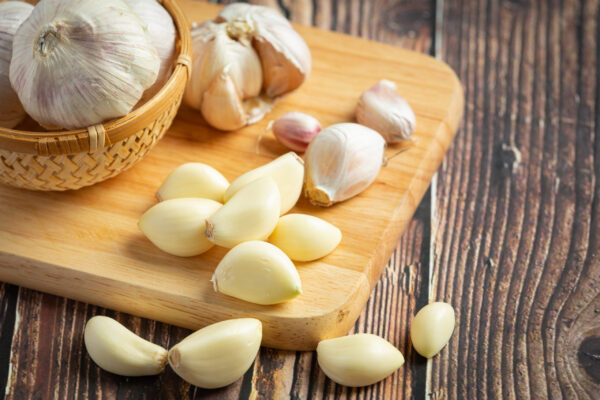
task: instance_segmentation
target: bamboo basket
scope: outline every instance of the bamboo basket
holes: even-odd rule
[[[172,74],[161,90],[144,104],[127,115],[118,119],[79,130],[44,132],[19,131],[0,127],[0,182],[17,187],[35,190],[57,191],[75,189],[94,184],[115,176],[140,161],[161,138],[169,128],[180,105],[185,87],[191,71],[191,36],[187,20],[175,0],[162,0],[161,2],[173,18],[178,34],[176,65]]]

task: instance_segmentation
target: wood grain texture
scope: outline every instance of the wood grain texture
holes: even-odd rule
[[[446,0],[444,10],[443,57],[457,71],[466,88],[466,112],[463,129],[439,174],[435,206],[434,239],[433,298],[451,302],[457,311],[457,328],[447,349],[432,365],[430,394],[433,399],[496,398],[598,398],[600,361],[599,353],[600,321],[600,210],[598,206],[600,163],[598,62],[600,33],[598,1],[496,1]]]
[[[17,312],[16,304],[19,293],[18,322],[15,326],[15,341],[0,342],[2,351],[13,353],[10,359],[12,373],[6,396],[11,399],[40,398],[40,393],[54,393],[48,398],[228,398],[293,398],[344,397],[377,399],[385,397],[423,398],[425,387],[425,365],[422,359],[417,361],[407,342],[406,319],[426,303],[429,259],[429,194],[427,194],[409,225],[357,323],[353,330],[378,333],[400,347],[408,363],[390,378],[369,388],[348,390],[333,384],[319,371],[314,354],[309,352],[288,352],[263,349],[253,368],[239,381],[223,390],[206,391],[191,387],[179,379],[169,369],[158,378],[127,379],[103,372],[93,364],[81,349],[81,324],[92,315],[105,314],[115,317],[141,335],[165,346],[182,339],[189,331],[65,299],[9,285],[3,285],[2,306],[9,312],[2,315],[2,321],[9,324]],[[361,12],[346,27],[346,32],[423,52],[429,52],[432,40],[433,6],[430,1],[352,1],[352,13]],[[342,1],[271,1],[272,5],[283,5],[282,11],[293,21],[309,25],[316,24],[325,29],[335,29],[345,6],[336,4]],[[47,367],[37,361],[41,346],[36,346],[40,341],[44,343],[46,354],[49,347],[55,349],[53,354],[43,357],[54,360],[73,360],[72,352],[77,351],[76,362],[71,362],[68,374],[60,373],[61,384],[69,387],[56,395],[51,387],[58,382],[47,372],[36,372],[32,380],[16,379],[39,369],[45,371]],[[28,326],[63,326],[61,333],[68,338],[41,339],[45,332],[28,328]],[[395,14],[386,20],[372,17],[376,8],[385,17],[387,10],[393,9]],[[12,336],[12,327],[2,328],[1,335]],[[1,375],[7,377],[8,369],[0,369]],[[9,358],[0,358],[7,365]],[[43,314],[35,311],[43,308]]]

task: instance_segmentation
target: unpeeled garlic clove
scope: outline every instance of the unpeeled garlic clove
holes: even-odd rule
[[[230,198],[222,208],[207,218],[205,234],[210,241],[218,245],[230,248],[242,242],[252,240],[264,240],[271,234],[277,223],[280,212],[281,201],[278,187],[270,177],[264,177],[251,182]]]
[[[259,320],[252,318],[242,318],[223,321],[210,325],[195,332],[170,349],[168,356],[169,363],[175,372],[186,381],[201,388],[211,389],[226,386],[241,378],[251,366],[258,353],[262,338],[262,325]]]
[[[84,335],[84,343],[89,355],[99,367],[109,372],[125,376],[138,376],[155,375],[162,372],[167,362],[167,350],[136,335],[114,319],[103,316],[94,316],[86,324]]]
[[[304,193],[314,205],[328,206],[355,196],[367,188],[375,179],[382,165],[385,146],[385,142],[380,134],[369,128],[355,123],[339,123],[331,126],[321,131],[312,141],[308,147],[304,158],[305,164],[305,184]]]
[[[387,80],[382,80],[374,86],[364,92],[359,99],[356,111],[356,116],[358,123],[369,127],[380,133],[388,143],[395,143],[409,139],[416,127],[416,116],[407,101],[396,92],[397,88],[394,82]]]
[[[246,125],[248,118],[243,104],[238,94],[232,79],[227,72],[227,66],[220,75],[215,77],[212,83],[204,93],[201,108],[202,114],[206,121],[212,126],[218,129],[226,131],[238,129]]]
[[[455,315],[453,307],[450,304],[442,302],[435,302],[427,305],[420,310],[416,315],[411,324],[410,331],[411,339],[413,346],[418,353],[424,357],[429,358],[434,356],[447,344],[451,337],[455,326]]]
[[[159,201],[167,200],[177,198],[183,198],[190,197],[210,199],[219,202],[223,202],[223,196],[229,184],[227,180],[219,171],[208,165],[196,162],[192,162],[183,164],[174,169],[169,175],[158,190],[156,196]]]
[[[257,304],[266,305],[276,304],[290,300],[302,293],[300,277],[293,263],[284,252],[272,244],[261,241],[249,241],[237,245],[228,252],[218,265],[213,275],[212,280],[215,290],[224,294],[243,300]]]
[[[358,387],[370,385],[379,381],[390,375],[404,364],[404,358],[400,351],[385,339],[375,335],[363,333],[320,341],[317,348],[318,365],[330,379],[339,384],[352,387]]]
[[[311,261],[325,256],[333,251],[341,241],[342,235],[341,231],[333,225],[317,217],[304,214],[289,214],[281,217],[275,229],[269,238],[270,242],[279,248],[294,261]]]
[[[262,177],[271,177],[279,189],[281,202],[280,209],[280,214],[284,214],[292,208],[296,203],[301,193],[304,175],[304,162],[296,153],[289,152],[266,164],[243,174],[233,181],[224,194],[224,201],[227,202],[239,191],[250,183]]]
[[[155,205],[143,214],[138,223],[139,228],[152,243],[162,250],[170,254],[183,257],[195,256],[203,253],[212,247],[213,243],[206,238],[204,234],[206,219],[222,207],[221,203],[209,199],[193,198],[177,198],[163,201]]]
[[[318,120],[311,116],[300,112],[290,112],[276,119],[272,125],[272,131],[279,142],[292,150],[299,152],[304,152],[313,138],[321,131],[321,126]]]

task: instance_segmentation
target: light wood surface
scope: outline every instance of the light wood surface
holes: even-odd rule
[[[356,320],[401,234],[408,223],[451,141],[462,114],[462,90],[456,76],[446,65],[427,56],[377,43],[305,27],[298,27],[313,53],[313,72],[304,86],[287,97],[261,122],[237,132],[221,133],[205,126],[197,112],[182,107],[169,133],[143,162],[112,180],[74,192],[58,193],[40,193],[0,187],[0,209],[11,211],[0,214],[0,280],[25,286],[193,329],[230,317],[253,316],[263,320],[265,346],[286,349],[313,349],[319,340],[345,334]],[[184,162],[200,161],[214,166],[231,180],[245,171],[265,163],[286,151],[265,129],[268,121],[288,111],[299,110],[313,115],[325,125],[352,120],[356,101],[361,92],[383,78],[394,80],[417,114],[416,146],[399,156],[392,158],[369,189],[356,198],[328,209],[317,208],[301,200],[294,211],[316,215],[335,224],[342,230],[344,237],[336,252],[318,262],[297,264],[305,292],[293,301],[277,306],[257,306],[213,292],[209,277],[226,249],[214,248],[204,255],[191,258],[178,258],[161,252],[142,236],[135,225],[139,216],[154,203],[153,193],[172,168]],[[214,6],[181,1],[191,21],[212,17],[219,9]],[[386,151],[387,157],[395,154],[402,147],[390,146]]]

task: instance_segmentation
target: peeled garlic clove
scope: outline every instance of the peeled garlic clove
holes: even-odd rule
[[[87,321],[84,333],[84,343],[90,357],[101,368],[112,373],[125,376],[137,376],[156,375],[162,372],[167,362],[167,350],[136,335],[114,319],[103,316],[96,316]]]
[[[210,199],[219,202],[223,202],[223,196],[229,184],[226,178],[218,171],[212,167],[202,163],[193,162],[181,165],[173,170],[157,191],[156,196],[160,201],[178,198],[192,197]]]
[[[139,228],[150,241],[163,251],[176,256],[187,257],[201,254],[210,249],[213,245],[204,235],[206,219],[222,207],[221,203],[209,199],[193,198],[181,198],[162,201],[144,213],[138,223]]]
[[[352,387],[358,387],[370,385],[379,381],[390,375],[404,364],[404,358],[400,351],[390,343],[379,336],[364,333],[320,341],[317,347],[317,354],[319,366],[330,379],[339,384]]]
[[[297,154],[290,152],[281,156],[267,164],[245,173],[233,181],[226,191],[224,197],[224,201],[227,202],[239,191],[250,183],[260,178],[269,177],[273,179],[279,189],[281,202],[280,209],[280,214],[284,214],[292,208],[296,203],[301,193],[304,174],[304,162]]]
[[[253,363],[258,353],[262,338],[262,325],[259,320],[252,318],[242,318],[223,321],[208,326],[195,332],[170,349],[168,354],[169,364],[180,377],[190,383],[202,388],[211,389],[226,386],[241,378]]]
[[[204,93],[201,108],[202,114],[206,121],[212,126],[218,129],[227,131],[238,129],[246,125],[248,118],[233,81],[225,69],[222,73],[217,76],[209,87]]]
[[[454,329],[455,323],[455,314],[451,305],[443,302],[434,302],[423,307],[416,315],[411,324],[410,331],[411,339],[413,346],[418,353],[424,357],[430,358],[436,355],[449,341]]]
[[[90,126],[128,114],[142,96],[143,92],[155,82],[160,66],[160,60],[148,37],[142,21],[120,0],[44,0],[37,4],[30,16],[20,27],[14,37],[12,57],[10,67],[10,81],[24,108],[30,116],[44,126],[60,127],[74,129]]]
[[[356,111],[356,116],[358,123],[369,127],[380,133],[388,143],[394,143],[408,139],[412,134],[416,125],[416,116],[407,101],[396,92],[397,88],[394,82],[387,80],[381,80],[380,82],[363,93],[359,99]]]
[[[280,196],[278,187],[270,177],[264,177],[250,183],[230,198],[222,208],[207,218],[205,234],[210,241],[220,246],[231,248],[242,242],[252,240],[264,240],[271,234],[277,223],[280,212]]]
[[[382,137],[375,131],[362,125],[351,123],[342,123],[333,125],[321,131],[313,140],[308,147],[304,158],[305,164],[305,194],[313,204],[321,206],[328,206],[355,196],[367,188],[375,179],[382,165],[385,143]]]
[[[310,215],[302,214],[289,214],[281,217],[275,229],[269,238],[270,242],[279,248],[294,261],[311,261],[325,256],[333,251],[341,241],[342,235],[341,231],[333,225],[319,218]]]
[[[294,265],[287,255],[270,243],[259,241],[249,241],[237,245],[228,252],[218,265],[213,275],[212,280],[215,290],[224,294],[243,300],[257,304],[266,305],[276,304],[290,300],[302,293],[300,277]]]
[[[299,152],[304,152],[315,135],[321,131],[321,125],[314,117],[300,112],[290,112],[276,119],[272,126],[273,133],[279,142],[292,150]]]
[[[0,127],[13,128],[25,118],[26,113],[10,83],[9,76],[9,69],[12,53],[12,46],[13,38],[17,30],[22,23],[31,13],[33,6],[27,3],[19,1],[8,1],[4,2],[0,2]]]

